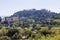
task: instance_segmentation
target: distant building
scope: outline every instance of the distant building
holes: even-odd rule
[[[3,21],[7,20],[8,21],[14,21],[18,20],[18,17],[5,17],[1,20]]]

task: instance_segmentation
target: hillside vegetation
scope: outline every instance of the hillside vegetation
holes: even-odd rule
[[[12,15],[8,17],[4,17],[5,19],[6,20],[2,21],[3,20],[0,16],[0,40],[60,40],[60,13],[51,12],[51,11],[44,9],[39,10],[33,9],[31,10],[25,10],[16,12]],[[8,19],[8,20],[7,21],[7,19]]]

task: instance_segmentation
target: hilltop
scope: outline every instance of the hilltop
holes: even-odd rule
[[[39,10],[33,9],[31,10],[27,10],[19,11],[13,14],[11,17],[15,17],[14,16],[22,18],[22,17],[27,18],[31,18],[35,20],[36,21],[48,19],[60,19],[60,13],[51,12],[51,11],[44,9]]]
[[[16,12],[12,15],[9,17],[5,17],[5,22],[7,20],[9,23],[10,26],[11,23],[10,22],[13,21],[13,24],[16,25],[21,25],[19,26],[24,25],[26,26],[27,24],[27,26],[32,24],[33,25],[37,24],[44,25],[55,25],[53,26],[58,25],[56,26],[60,25],[60,13],[52,12],[49,10],[43,9],[39,10],[34,9],[30,10],[24,10]],[[3,18],[3,20],[4,20],[4,19]]]

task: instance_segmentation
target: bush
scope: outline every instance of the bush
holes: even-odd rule
[[[12,39],[6,36],[2,36],[1,35],[0,40],[10,40]]]

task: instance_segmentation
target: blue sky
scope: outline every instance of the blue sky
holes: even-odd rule
[[[34,9],[32,8],[39,9],[46,9],[50,10],[54,12],[60,12],[60,0],[0,0],[0,16],[9,16],[18,11],[25,9]]]

